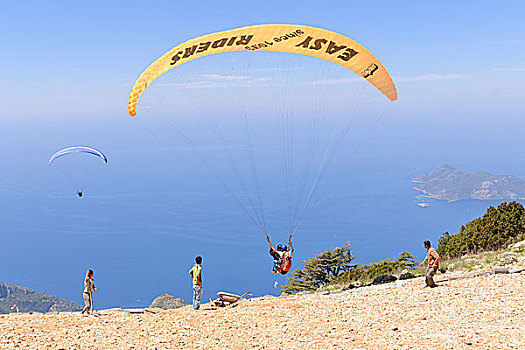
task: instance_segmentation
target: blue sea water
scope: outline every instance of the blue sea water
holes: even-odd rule
[[[265,239],[225,192],[210,190],[166,149],[134,123],[123,125],[121,118],[107,118],[88,123],[38,121],[32,124],[20,122],[8,124],[0,144],[5,151],[0,185],[0,278],[2,282],[24,285],[39,291],[81,303],[82,280],[87,268],[94,269],[98,291],[95,296],[95,308],[145,306],[158,296],[166,292],[191,301],[191,282],[188,272],[196,255],[203,255],[204,301],[214,297],[221,290],[241,294],[250,290],[254,295],[277,294],[286,277],[271,275],[271,261]],[[496,173],[525,174],[523,144],[519,129],[492,116],[462,115],[453,117],[389,116],[376,125],[370,134],[347,155],[344,146],[340,157],[323,179],[294,238],[294,267],[301,267],[303,261],[317,253],[349,242],[359,264],[395,257],[398,253],[408,250],[421,257],[425,254],[422,241],[430,239],[434,244],[444,231],[455,233],[462,224],[483,214],[487,208],[500,202],[470,200],[451,203],[429,199],[430,208],[417,207],[410,179],[445,163],[467,171],[484,170]],[[48,167],[47,158],[59,148],[78,144],[87,144],[104,150],[110,159],[106,168],[94,163],[86,166],[92,173],[86,181],[85,197],[77,198],[67,176]],[[286,241],[285,219],[274,187],[270,184],[262,193],[271,235],[275,243]],[[270,181],[277,168],[261,172],[261,184]],[[79,137],[77,130],[90,137]]]

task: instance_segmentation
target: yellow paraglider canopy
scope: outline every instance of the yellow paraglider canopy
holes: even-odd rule
[[[394,84],[390,76],[384,67],[375,56],[370,53],[365,47],[353,40],[340,34],[324,29],[301,25],[275,24],[249,26],[202,36],[190,40],[175,47],[166,53],[147,68],[140,76],[133,87],[128,102],[128,111],[131,116],[136,116],[136,105],[139,98],[148,85],[158,77],[167,71],[179,65],[200,57],[218,53],[233,51],[267,51],[286,52],[311,56],[330,61],[347,68],[361,76],[368,81],[392,101],[397,100],[397,92]]]

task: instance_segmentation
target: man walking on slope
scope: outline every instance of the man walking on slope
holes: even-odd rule
[[[197,311],[200,307],[200,303],[202,295],[202,269],[201,265],[202,261],[202,257],[198,255],[195,259],[196,264],[190,269],[189,273],[193,280],[193,309]]]
[[[437,271],[439,264],[440,258],[436,250],[437,249],[432,248],[430,241],[424,241],[424,245],[427,250],[427,254],[425,260],[419,265],[422,266],[425,262],[429,262],[425,272],[426,281],[426,285],[433,288],[437,286],[433,279],[433,277]]]

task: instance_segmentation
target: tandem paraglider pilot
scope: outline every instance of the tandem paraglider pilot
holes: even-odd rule
[[[202,257],[198,255],[195,259],[196,264],[190,269],[189,273],[192,278],[193,282],[193,309],[197,311],[200,307],[200,303],[203,291],[202,286]]]
[[[291,255],[294,250],[292,244],[292,238],[290,237],[288,242],[289,246],[278,244],[277,249],[275,249],[271,243],[269,238],[267,236],[267,240],[270,246],[269,254],[273,257],[274,261],[272,272],[275,274],[281,273],[283,275],[287,274],[291,268],[292,264],[292,255]]]

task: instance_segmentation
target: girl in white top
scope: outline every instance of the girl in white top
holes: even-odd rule
[[[92,310],[93,301],[92,298],[92,292],[97,290],[94,284],[93,277],[94,273],[93,270],[88,270],[85,277],[84,282],[84,286],[83,297],[85,305],[84,309],[82,310],[82,314],[83,314],[87,311]]]

